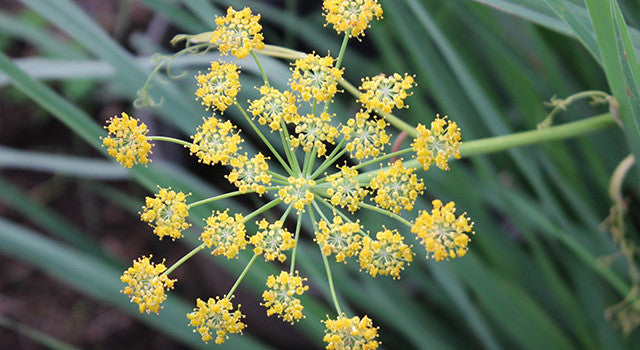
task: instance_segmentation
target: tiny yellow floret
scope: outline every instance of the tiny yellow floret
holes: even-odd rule
[[[246,326],[241,320],[244,316],[240,310],[240,304],[237,310],[233,311],[233,305],[229,299],[216,297],[216,299],[210,298],[205,302],[199,298],[196,300],[197,306],[194,311],[188,314],[189,324],[195,328],[193,332],[197,332],[201,335],[203,342],[209,342],[215,335],[215,344],[222,344],[228,337],[228,333],[241,333]]]
[[[396,160],[388,169],[380,170],[370,183],[370,187],[377,192],[376,193],[374,200],[378,206],[397,214],[403,209],[411,211],[418,195],[423,193],[424,186],[424,182],[415,175],[413,169],[404,167],[401,160]]]
[[[167,235],[173,239],[182,238],[182,232],[191,225],[185,221],[188,215],[188,207],[186,203],[186,197],[189,195],[182,192],[176,192],[168,188],[161,188],[154,198],[146,197],[146,205],[142,207],[141,219],[154,228],[153,232],[161,239]]]
[[[312,202],[315,197],[313,192],[310,189],[317,184],[314,180],[303,178],[289,177],[288,180],[289,185],[282,187],[278,192],[278,197],[286,204],[290,204],[300,213],[304,212],[304,207]]]
[[[416,239],[420,239],[421,243],[425,246],[427,253],[427,258],[432,258],[438,261],[447,260],[450,258],[462,257],[466,254],[470,240],[469,234],[473,234],[473,224],[464,213],[457,217],[455,215],[455,202],[450,202],[443,206],[441,201],[436,199],[432,201],[433,208],[431,212],[425,211],[421,211],[416,219],[411,231],[417,235]]]
[[[313,98],[320,102],[331,100],[337,92],[337,85],[342,77],[343,69],[334,68],[334,58],[328,56],[322,57],[313,53],[301,59],[296,60],[292,67],[292,78],[290,82],[291,89],[300,93],[301,98],[306,101],[309,101]]]
[[[272,131],[282,130],[282,120],[286,123],[297,123],[300,119],[295,102],[295,98],[290,91],[281,92],[274,88],[267,86],[261,86],[260,91],[262,98],[252,101],[249,107],[249,111],[253,114],[253,116],[258,118],[258,122],[262,125],[268,125]]]
[[[336,137],[339,133],[338,129],[331,125],[332,115],[323,112],[318,116],[312,114],[308,114],[296,123],[295,131],[298,135],[290,135],[290,143],[295,147],[301,146],[304,152],[309,153],[315,148],[317,157],[322,156],[326,154],[326,143],[333,144]]]
[[[240,90],[239,73],[238,67],[234,64],[229,64],[213,61],[207,74],[199,73],[196,77],[198,88],[195,93],[197,98],[201,100],[201,104],[205,106],[207,110],[211,108],[217,109],[218,111],[223,112],[231,105],[235,103],[237,95]]]
[[[439,114],[431,124],[431,128],[427,129],[424,125],[418,124],[416,128],[418,134],[411,146],[416,153],[417,161],[423,166],[424,170],[428,170],[431,164],[435,163],[441,170],[449,170],[448,159],[453,158],[459,159],[461,156],[459,150],[461,135],[460,130],[455,122],[446,119],[446,116],[441,118]]]
[[[270,275],[267,280],[266,284],[269,289],[265,290],[262,295],[264,302],[260,304],[267,308],[267,315],[270,316],[276,314],[284,320],[292,324],[305,316],[302,314],[303,307],[297,295],[301,295],[310,287],[302,285],[306,278],[298,277],[298,271],[291,275],[287,272],[281,271],[277,277]]]
[[[125,167],[129,168],[136,164],[146,164],[149,162],[148,155],[152,153],[151,150],[152,146],[146,138],[148,131],[147,126],[123,112],[120,117],[114,116],[107,121],[108,125],[104,128],[108,130],[108,136],[102,139],[103,143],[103,147],[108,147],[108,153]]]
[[[320,247],[323,254],[327,256],[334,254],[337,262],[346,262],[345,258],[356,255],[360,251],[361,245],[360,243],[361,239],[359,232],[362,228],[358,221],[345,223],[341,216],[335,215],[331,224],[321,219],[317,224],[317,228],[315,234],[315,239]]]
[[[253,252],[256,254],[263,254],[266,261],[272,261],[276,259],[281,262],[285,262],[286,256],[282,252],[292,249],[295,245],[295,241],[292,234],[285,228],[283,228],[283,222],[278,220],[271,224],[265,219],[263,219],[259,222],[255,222],[258,226],[258,232],[250,238],[250,242],[254,247]]]
[[[269,168],[266,161],[270,158],[264,157],[260,152],[257,155],[249,159],[247,154],[237,156],[231,159],[230,164],[233,167],[231,173],[225,176],[226,178],[238,188],[240,192],[245,193],[249,191],[254,191],[260,195],[264,194],[266,190],[265,184],[270,186],[271,176],[268,172]]]
[[[382,74],[376,76],[372,78],[369,77],[362,79],[362,84],[359,89],[363,92],[359,100],[366,109],[373,110],[378,110],[384,113],[391,113],[394,108],[407,108],[403,101],[412,94],[406,91],[410,89],[415,85],[413,76],[406,74],[402,77],[399,73],[395,73],[389,77]]]
[[[388,124],[384,119],[378,119],[370,118],[370,113],[360,110],[355,117],[348,120],[346,125],[342,126],[341,132],[348,141],[345,145],[346,150],[350,153],[351,157],[358,160],[362,160],[371,157],[377,157],[384,149],[385,145],[389,143],[390,137],[386,134],[385,129]]]
[[[359,260],[361,268],[365,270],[374,277],[379,274],[382,275],[390,275],[395,279],[400,278],[400,272],[413,260],[413,253],[411,250],[411,246],[404,243],[404,238],[395,230],[390,230],[386,228],[376,234],[376,238],[372,240],[369,236],[365,236],[362,240],[362,248],[359,255]]]
[[[200,162],[207,164],[214,165],[219,162],[223,165],[228,165],[231,157],[235,156],[240,149],[240,145],[244,140],[239,136],[235,126],[229,121],[223,122],[214,117],[205,118],[203,124],[198,127],[196,134],[192,136],[193,142],[189,148],[191,155],[195,154]]]
[[[354,212],[359,209],[359,205],[368,193],[368,191],[360,185],[357,178],[358,174],[357,170],[345,164],[339,168],[338,166],[339,172],[329,175],[327,179],[331,186],[327,189],[327,193],[330,197],[331,204],[335,206],[338,205],[343,208],[347,208],[349,211]]]
[[[237,213],[233,216],[227,215],[228,209],[223,212],[216,211],[206,219],[206,226],[200,238],[209,248],[213,248],[212,255],[223,255],[229,259],[236,257],[240,250],[245,248],[247,242],[245,237],[246,231],[242,214]]]
[[[262,27],[258,22],[260,19],[260,15],[252,15],[251,9],[246,7],[240,11],[236,11],[232,7],[228,7],[226,17],[216,17],[215,22],[217,26],[216,30],[212,33],[211,42],[217,45],[221,53],[225,54],[230,53],[240,59],[245,58],[253,49],[260,50],[264,48],[263,37],[261,31]]]
[[[375,16],[377,20],[382,17],[383,11],[377,0],[323,0],[323,6],[324,14],[328,24],[332,24],[337,33],[342,33],[350,29],[350,37],[358,37],[364,34],[364,30],[370,27],[369,23]]]
[[[125,294],[130,296],[130,301],[138,304],[140,313],[157,313],[161,307],[162,302],[166,300],[165,289],[173,289],[175,280],[170,279],[165,275],[161,275],[166,269],[164,262],[157,264],[153,264],[150,260],[151,256],[148,257],[144,256],[133,261],[133,266],[127,269],[121,277],[121,281],[128,285],[121,291]]]
[[[376,339],[378,335],[377,333],[378,327],[373,327],[371,319],[366,316],[362,318],[355,316],[349,319],[343,314],[334,319],[328,319],[323,321],[326,328],[323,340],[327,343],[326,350],[370,350],[378,348],[379,343]]]

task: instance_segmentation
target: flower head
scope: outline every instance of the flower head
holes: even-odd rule
[[[295,123],[299,121],[300,117],[297,113],[297,107],[295,103],[295,98],[290,91],[281,92],[274,88],[267,86],[261,86],[260,91],[262,97],[251,102],[249,109],[253,115],[258,117],[258,122],[262,125],[268,125],[272,131],[280,130],[282,125],[281,121],[283,120],[287,123]]]
[[[258,22],[260,19],[260,15],[252,15],[251,9],[246,7],[240,11],[236,11],[232,7],[228,7],[226,17],[216,17],[215,21],[217,26],[216,30],[212,34],[211,42],[218,45],[218,49],[224,54],[229,52],[233,55],[240,59],[245,58],[251,50],[255,49],[260,50],[264,48],[263,37],[261,32],[262,27]]]
[[[277,277],[270,275],[267,280],[266,284],[269,289],[265,290],[262,295],[264,302],[262,305],[266,307],[268,316],[276,314],[284,320],[291,323],[304,317],[302,313],[303,307],[296,295],[301,295],[310,287],[302,285],[306,278],[299,277],[297,271],[292,275],[282,270]]]
[[[323,340],[327,343],[326,350],[369,350],[378,348],[379,343],[376,339],[377,335],[377,327],[373,327],[371,319],[366,316],[362,318],[356,316],[348,318],[342,314],[335,319],[328,319],[323,322],[326,328]]]
[[[308,180],[305,178],[288,177],[289,184],[281,188],[278,192],[278,196],[282,199],[285,204],[291,204],[299,213],[304,212],[304,206],[311,203],[315,197],[309,188],[315,186],[316,182],[313,180]]]
[[[296,136],[292,135],[290,137],[291,144],[295,147],[302,146],[303,150],[308,153],[315,147],[317,156],[322,156],[326,154],[326,147],[325,142],[333,145],[335,138],[339,133],[338,129],[330,124],[332,117],[332,115],[323,112],[318,116],[311,114],[309,114],[299,120],[296,124],[295,130],[297,134]]]
[[[229,121],[223,122],[213,116],[204,120],[203,124],[199,126],[196,134],[192,136],[193,142],[189,148],[191,154],[195,154],[198,158],[200,162],[213,165],[219,162],[224,165],[229,164],[229,159],[235,155],[240,149],[240,143],[244,142],[235,130],[236,126]]]
[[[464,256],[468,250],[467,246],[470,240],[469,235],[472,232],[473,222],[470,222],[465,213],[457,217],[455,215],[455,202],[450,202],[443,206],[441,201],[436,199],[432,202],[433,208],[431,212],[425,211],[421,211],[411,230],[417,237],[425,247],[427,251],[427,258],[431,257],[437,261],[452,258]]]
[[[375,16],[379,20],[382,16],[382,7],[378,4],[377,0],[352,0],[348,1],[340,0],[323,0],[323,9],[328,24],[332,24],[335,30],[339,33],[345,32],[346,30],[351,29],[350,37],[359,37],[370,26],[369,23]]]
[[[285,228],[283,228],[283,222],[278,220],[271,224],[263,218],[260,222],[256,222],[259,230],[256,234],[251,237],[249,241],[255,247],[253,250],[255,254],[263,254],[266,261],[271,261],[277,259],[281,262],[285,262],[286,256],[281,252],[291,249],[295,246],[295,241],[291,233]]]
[[[442,170],[449,170],[449,166],[446,161],[452,157],[459,159],[460,157],[459,147],[461,138],[460,130],[455,122],[446,119],[446,116],[442,118],[438,116],[431,124],[431,129],[426,129],[425,125],[419,124],[416,128],[418,135],[411,146],[416,153],[418,162],[423,166],[424,170],[428,170],[431,164],[434,163]]]
[[[394,213],[399,213],[403,208],[409,211],[413,209],[414,204],[418,194],[422,194],[424,186],[424,182],[413,173],[413,169],[404,167],[401,160],[398,160],[387,169],[379,171],[376,177],[373,178],[370,183],[371,188],[377,192],[374,199],[377,205]]]
[[[411,246],[404,243],[404,238],[395,230],[385,229],[377,233],[375,241],[366,235],[362,240],[362,248],[359,257],[360,266],[374,277],[379,274],[382,275],[391,275],[394,279],[400,277],[400,273],[404,266],[412,261],[412,255]]]
[[[241,333],[246,326],[241,320],[244,316],[239,310],[240,304],[237,310],[233,311],[233,305],[229,299],[216,297],[216,299],[210,298],[206,303],[198,298],[196,302],[197,306],[192,313],[187,314],[187,318],[190,320],[189,324],[195,328],[194,331],[200,333],[203,341],[207,342],[215,337],[215,344],[222,344],[228,337],[227,333]]]
[[[157,313],[161,307],[161,303],[166,299],[165,289],[172,289],[176,280],[169,279],[166,275],[161,275],[166,269],[164,262],[159,264],[153,264],[150,260],[151,256],[147,257],[144,256],[133,261],[133,266],[127,269],[121,277],[121,281],[127,284],[122,292],[130,296],[131,302],[138,303],[140,313],[144,312],[149,313],[153,312]]]
[[[268,165],[266,160],[270,159],[259,153],[257,155],[249,159],[247,154],[242,155],[232,158],[230,164],[232,168],[231,174],[224,176],[243,193],[250,191],[254,191],[261,195],[266,191],[265,185],[269,185],[271,180],[271,176],[268,172]]]
[[[358,223],[360,221],[345,223],[341,216],[335,215],[331,224],[321,219],[317,224],[317,229],[315,233],[315,239],[324,255],[335,254],[336,262],[346,262],[344,258],[353,256],[359,253],[361,237],[359,234],[362,226]]]
[[[167,235],[173,239],[182,238],[182,232],[191,225],[185,221],[189,214],[186,202],[187,195],[182,192],[176,192],[168,188],[161,188],[154,198],[146,197],[146,203],[141,214],[141,219],[147,222],[154,228],[153,232],[161,239]]]
[[[389,137],[384,130],[387,124],[383,119],[376,119],[370,118],[369,112],[359,111],[355,117],[348,120],[346,125],[342,127],[341,132],[348,141],[345,146],[351,157],[358,160],[362,160],[371,157],[377,157],[389,142]]]
[[[322,57],[312,53],[301,59],[296,60],[292,68],[292,78],[290,82],[291,89],[300,93],[303,100],[308,101],[314,98],[320,102],[330,100],[337,93],[337,85],[342,77],[343,70],[333,67],[334,59],[329,56]]]
[[[151,150],[152,144],[149,143],[145,136],[148,132],[147,127],[144,123],[139,123],[138,119],[132,118],[123,112],[120,117],[114,116],[107,121],[108,125],[104,128],[108,130],[108,137],[102,138],[103,146],[108,147],[108,153],[125,167],[129,168],[138,163],[145,164],[149,163],[148,155],[152,153]]]
[[[209,73],[205,74],[200,73],[196,76],[198,87],[195,94],[201,100],[201,104],[208,108],[214,108],[222,112],[226,111],[227,107],[235,103],[237,94],[240,90],[239,74],[238,67],[234,64],[228,64],[212,61],[209,69]]]
[[[383,73],[372,78],[366,78],[362,79],[362,84],[359,89],[364,92],[360,97],[360,101],[364,107],[370,110],[379,110],[385,113],[390,113],[395,108],[405,108],[404,99],[411,94],[406,91],[415,85],[413,76],[406,74],[403,76],[397,73],[386,77]]]
[[[354,212],[359,209],[359,204],[364,198],[367,195],[368,191],[360,185],[357,178],[358,174],[357,170],[346,165],[339,167],[339,172],[329,175],[327,179],[331,186],[327,189],[327,193],[330,197],[330,201],[333,206],[338,205],[343,208],[347,207],[349,211]]]
[[[236,257],[239,251],[245,247],[247,242],[245,238],[246,231],[242,214],[237,213],[233,216],[227,215],[228,209],[223,212],[215,211],[211,216],[206,219],[206,227],[200,238],[209,248],[213,248],[212,255],[223,255],[230,259]]]

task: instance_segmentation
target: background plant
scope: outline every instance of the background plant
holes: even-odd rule
[[[618,348],[631,347],[639,340],[632,323],[638,309],[633,306],[609,309],[632,292],[634,265],[620,251],[632,256],[637,240],[637,210],[638,178],[635,168],[620,183],[624,223],[620,225],[619,212],[614,211],[614,235],[600,229],[613,204],[608,194],[611,176],[620,162],[630,153],[637,153],[637,68],[629,44],[638,47],[638,5],[632,1],[618,1],[630,29],[626,56],[614,44],[625,42],[623,22],[610,9],[610,1],[480,1],[382,1],[385,19],[376,23],[358,49],[345,56],[346,79],[353,82],[381,71],[415,72],[418,85],[399,116],[411,125],[430,120],[436,112],[449,115],[461,126],[465,141],[535,129],[549,111],[542,102],[595,88],[618,98],[623,128],[611,127],[573,139],[467,158],[446,173],[430,172],[422,174],[431,187],[420,202],[423,209],[434,196],[453,201],[473,216],[476,233],[469,254],[462,259],[439,264],[413,263],[398,283],[344,271],[334,276],[344,302],[351,308],[375,316],[381,328],[381,339],[386,348],[486,346]],[[55,116],[89,144],[98,148],[102,121],[116,113],[102,115],[95,121],[85,113],[106,100],[130,102],[145,81],[150,66],[136,59],[71,2],[24,1],[32,15],[20,17],[3,13],[2,30],[9,53],[16,41],[25,41],[37,48],[39,61],[16,59],[36,80],[31,80],[3,56],[0,68],[14,86],[47,111],[42,125],[58,125],[48,118]],[[128,312],[180,341],[200,347],[200,337],[191,333],[183,319],[191,304],[171,298],[160,316],[136,316],[139,310],[118,292],[122,287],[117,277],[134,256],[113,256],[96,243],[86,225],[70,225],[54,207],[44,207],[5,180],[1,194],[17,221],[2,219],[0,249],[13,259],[23,260],[97,300]],[[154,192],[158,183],[188,192],[214,194],[220,192],[190,163],[174,166],[156,159],[154,165],[125,173],[96,158],[93,151],[71,150],[65,154],[81,154],[82,158],[18,149],[20,142],[1,151],[3,168],[45,171],[70,177],[68,187],[83,183],[94,203],[114,202],[137,213],[144,193]],[[285,10],[299,9],[295,16],[265,2],[245,1],[262,19],[270,44],[281,37],[283,46],[338,51],[340,41],[330,28],[323,28],[319,8],[304,12],[305,6],[291,2]],[[190,133],[202,119],[188,78],[167,83],[154,82],[151,90],[163,105],[149,109],[161,124],[171,126],[177,135]],[[145,1],[140,3],[165,16],[179,32],[195,33],[212,29],[212,17],[231,1],[185,1]],[[575,103],[554,118],[555,125],[607,112],[606,108]],[[224,344],[230,346],[268,346],[254,323],[255,330]],[[265,59],[274,85],[287,83],[286,63]],[[162,49],[143,36],[132,42],[132,52],[143,58]],[[258,265],[260,270],[245,280],[247,290],[262,290],[264,276],[273,273],[267,265]],[[321,339],[317,320],[310,315],[296,328],[305,332],[310,343]],[[322,319],[327,308],[318,282],[318,301],[303,301]],[[119,182],[105,183],[104,179],[132,179],[147,190],[130,197],[131,189]],[[69,34],[69,39],[61,40],[39,25],[47,22]],[[216,56],[211,53],[197,58],[201,65],[189,65],[191,77]],[[306,266],[310,280],[325,281],[317,263]],[[38,81],[52,78],[65,83],[57,86],[64,98]],[[221,266],[236,275],[243,264],[235,262]],[[355,106],[336,100],[336,107],[349,111]],[[303,253],[319,258],[311,248],[300,247]],[[15,179],[14,170],[4,170],[5,179]],[[190,61],[174,61],[174,72]],[[375,223],[381,219],[371,215],[360,219]],[[15,91],[4,89],[3,96],[19,96]],[[229,200],[224,207],[246,206]],[[32,222],[28,229],[20,216]],[[12,121],[3,110],[2,120]]]

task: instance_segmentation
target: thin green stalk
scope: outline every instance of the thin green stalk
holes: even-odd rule
[[[234,284],[225,297],[226,299],[230,299],[233,294],[237,288],[256,259],[259,255],[260,254],[254,254],[254,255],[248,263]]]
[[[413,227],[412,223],[402,217],[387,210],[362,202],[358,204],[361,208],[370,210],[390,217],[395,219],[400,222],[408,226],[409,227]]]
[[[169,142],[185,146],[186,147],[191,147],[192,143],[178,139],[170,137],[162,136],[146,136],[147,141],[148,140]]]
[[[337,60],[336,64],[336,68],[338,69],[342,66],[341,65],[344,55],[346,51],[348,41],[351,34],[351,30],[350,28],[345,31],[345,33],[341,46],[339,54]]]
[[[320,250],[320,255],[322,256],[323,262],[327,275],[331,296],[332,300],[337,311],[338,315],[343,315],[336,295],[333,281],[331,272],[326,256]],[[316,222],[312,207],[307,205],[311,219],[314,224],[314,228],[316,229]]]
[[[206,243],[202,243],[184,256],[170,267],[166,270],[163,272],[161,276],[166,275],[170,273],[190,258],[197,253],[206,247]]]
[[[308,177],[311,172],[313,168],[313,164],[315,163],[317,150],[315,143],[311,151],[308,163],[306,165],[305,163],[306,169],[303,170],[303,173],[305,177]]]
[[[414,150],[410,147],[405,149],[390,153],[384,155],[373,159],[363,163],[357,164],[359,165],[354,166],[354,169],[359,169],[367,166],[373,164],[380,162],[380,161],[404,154],[412,151]]]
[[[262,77],[264,82],[267,87],[270,86],[267,76],[257,56],[253,50],[250,51],[250,52],[261,73]]]
[[[298,215],[298,219],[296,225],[295,234],[294,238],[295,244],[292,251],[291,256],[290,275],[293,275],[296,258],[298,242],[299,242],[299,235],[301,230],[302,216],[303,215]]]
[[[276,198],[278,199],[274,199],[260,208],[256,210],[244,217],[243,222],[247,222],[253,218],[254,217],[266,211],[282,202],[282,199]]]
[[[235,192],[231,192],[216,196],[207,198],[199,201],[194,202],[188,205],[187,204],[187,209],[190,209],[196,206],[198,206],[204,204],[209,203],[222,199],[233,197],[239,195],[256,192],[254,191],[245,191],[247,192],[233,191]]]
[[[338,214],[345,222],[349,223],[353,223],[353,220],[352,220],[325,199],[329,197],[323,197],[325,198],[320,198],[319,202],[328,207],[333,212]],[[318,201],[313,201],[312,203],[315,207],[318,212],[321,213],[321,211],[316,202]],[[364,235],[362,236],[367,236],[367,233],[365,232],[360,228],[358,230],[360,234]],[[325,219],[325,221],[329,222],[323,214],[319,214]]]
[[[277,179],[278,179],[284,183],[282,184],[288,184],[287,177],[284,176],[280,174],[270,170],[268,170],[267,173],[273,177]]]
[[[319,174],[335,162],[339,157],[335,157],[337,152],[338,152],[343,149],[342,148],[346,142],[346,139],[343,138],[340,142],[334,149],[331,154],[327,157],[314,173],[311,175],[311,179],[312,179],[316,178]],[[345,153],[343,151],[340,156]],[[334,160],[333,158],[337,158]]]
[[[238,108],[245,118],[249,123],[252,128],[265,144],[287,172],[291,175],[293,174],[290,168],[287,164],[281,157],[279,154],[262,133],[247,114],[236,100],[235,104],[237,108]]]

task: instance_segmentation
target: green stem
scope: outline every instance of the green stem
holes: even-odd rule
[[[301,171],[295,152],[292,152],[293,148],[290,142],[290,137],[287,128],[286,123],[281,119],[281,124],[280,133],[282,141],[283,146],[285,150],[290,156],[289,158],[290,164],[293,170],[296,171],[298,176],[301,175]]]
[[[260,208],[256,210],[244,217],[243,222],[247,222],[250,220],[254,217],[268,210],[282,202],[282,199],[276,198],[278,199],[274,199]]]
[[[387,159],[407,153],[411,152],[413,149],[410,147],[405,149],[390,153],[373,159],[363,163],[357,164],[359,165],[354,166],[354,169],[359,169],[369,165],[377,163],[383,160]]]
[[[294,241],[295,241],[295,244],[293,248],[291,256],[290,275],[293,275],[294,271],[294,268],[296,259],[297,247],[299,239],[299,235],[301,230],[302,215],[298,215],[298,219],[296,225]]]
[[[163,275],[167,275],[170,273],[198,252],[206,247],[206,243],[202,243],[184,256],[170,267],[161,274]]]
[[[292,176],[292,172],[290,168],[275,149],[266,138],[254,123],[237,101],[236,100],[235,105],[240,111],[253,129],[265,144],[287,172]]]
[[[338,154],[333,155],[333,157],[329,158],[324,162],[321,165],[311,176],[312,177],[309,178],[314,179],[318,176],[324,171],[331,165],[335,163],[346,151],[346,149],[342,149]],[[344,143],[342,143],[337,146],[339,147]]]
[[[328,261],[325,255],[320,250],[320,255],[322,256],[323,262],[327,275],[330,291],[331,297],[335,307],[338,315],[343,315],[336,295],[332,276]],[[308,206],[308,211],[312,221],[314,224],[314,229],[316,229],[316,223],[315,216],[313,213],[313,208],[310,206]],[[321,247],[318,245],[319,249]]]
[[[409,227],[413,227],[413,224],[399,215],[396,214],[384,209],[365,203],[362,202],[358,204],[362,208],[370,210],[390,217],[393,218]]]
[[[595,100],[600,97],[603,101],[607,101],[614,97],[602,91],[594,90],[589,90],[577,93],[570,96],[565,99],[556,99],[554,96],[551,101],[551,105],[555,107],[552,110],[542,122],[538,124],[538,128],[547,128],[553,123],[553,119],[557,113],[561,111],[566,110],[568,105],[569,105],[575,101],[584,98],[591,98]]]
[[[162,136],[146,136],[146,140],[161,141],[170,142],[188,147],[192,146],[192,143],[178,139],[170,137]]]
[[[323,198],[320,198],[319,202],[326,206],[334,213],[337,213],[344,221],[345,222],[349,223],[353,223],[353,220],[352,220],[338,209],[326,200],[327,197]],[[316,209],[325,220],[329,223],[329,219],[328,221],[325,216],[322,214],[320,209],[316,202],[317,202],[319,201],[317,201],[312,202],[312,203]],[[361,229],[361,226],[358,230],[361,235],[366,236],[369,235]]]
[[[190,209],[196,206],[216,201],[222,199],[233,197],[239,195],[255,192],[256,191],[239,192],[241,191],[233,191],[235,192],[231,192],[216,196],[197,201],[188,205],[187,204],[187,209]]]
[[[344,55],[346,51],[347,44],[351,33],[351,29],[347,29],[344,36],[339,53],[336,64],[336,68],[338,69],[342,66],[341,65]]]
[[[265,72],[257,56],[253,50],[250,51],[250,52],[261,73],[263,79],[265,84],[268,88],[269,85],[269,82]]]
[[[238,278],[235,283],[225,297],[226,299],[230,299],[242,280],[245,276],[251,266],[259,255],[260,254],[254,254],[254,255],[248,263]]]

